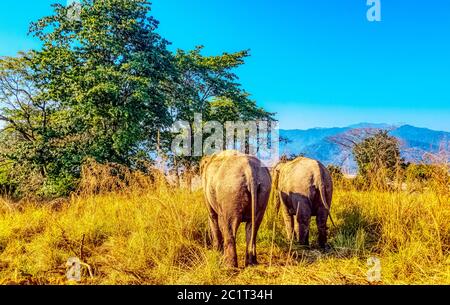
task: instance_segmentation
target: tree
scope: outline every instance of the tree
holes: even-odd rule
[[[255,101],[251,100],[249,95],[238,82],[238,76],[232,71],[245,63],[245,58],[249,56],[249,51],[243,51],[212,56],[206,56],[202,55],[203,46],[198,46],[194,50],[188,51],[178,50],[175,56],[177,72],[176,82],[171,83],[171,112],[174,120],[194,121],[194,115],[197,113],[202,115],[203,122],[210,121],[217,121],[223,124],[228,121],[274,120],[272,114],[257,106]],[[177,169],[184,170],[189,173],[195,170],[200,161],[201,157],[183,156],[174,158],[174,164]],[[170,142],[174,135],[167,131],[165,135],[166,142]],[[190,127],[194,129],[195,125]]]
[[[182,119],[192,122],[195,113],[202,113],[204,120],[232,118],[238,118],[243,121],[273,117],[249,98],[249,94],[242,89],[233,70],[243,64],[249,52],[224,53],[217,56],[202,56],[200,47],[188,52],[180,50],[174,54],[167,50],[168,42],[155,32],[159,23],[150,15],[151,4],[145,0],[82,0],[80,18],[72,18],[71,8],[58,4],[53,5],[54,13],[33,23],[29,31],[42,42],[41,48],[14,58],[3,58],[0,63],[0,119],[3,123],[3,130],[0,136],[0,176],[23,185],[35,185],[30,192],[51,196],[65,195],[76,186],[84,160],[91,159],[103,163],[113,162],[135,169],[144,161],[152,161],[155,151],[169,151],[173,135],[169,132],[174,121]],[[186,158],[187,164],[196,164],[199,158]]]
[[[249,51],[242,51],[234,53],[224,53],[220,55],[212,56],[205,56],[201,54],[204,46],[198,46],[194,50],[186,52],[182,50],[178,50],[175,57],[177,72],[176,82],[172,83],[172,93],[172,113],[176,121],[177,120],[193,121],[195,113],[201,113],[204,120],[211,120],[215,119],[223,123],[225,122],[225,118],[217,116],[217,110],[223,106],[232,109],[232,113],[227,114],[227,118],[231,118],[243,120],[272,119],[273,114],[267,112],[263,109],[257,106],[255,102],[249,98],[250,95],[244,90],[238,82],[238,76],[232,71],[245,63],[245,58],[249,56]]]
[[[39,77],[44,80],[50,98],[70,107],[70,113],[67,118],[70,122],[71,132],[84,137],[88,141],[83,146],[86,155],[90,155],[100,162],[111,161],[130,165],[143,146],[154,147],[158,128],[170,124],[170,120],[164,83],[170,81],[174,71],[171,53],[166,49],[168,42],[155,32],[158,22],[147,15],[150,10],[150,3],[144,0],[129,1],[125,0],[112,0],[102,1],[84,0],[82,4],[82,9],[79,21],[67,18],[68,8],[55,3],[55,14],[41,19],[32,25],[32,33],[43,42],[43,50],[35,53],[36,70],[41,71]]]
[[[45,92],[39,89],[35,81],[36,74],[31,67],[32,62],[30,54],[20,53],[17,58],[7,57],[0,59],[0,120],[3,124],[0,141],[0,172],[4,185],[20,185],[19,192],[38,192],[38,184],[43,182],[43,177],[55,174],[51,165],[57,149],[55,138],[55,116],[58,105],[47,98]],[[70,181],[64,181],[65,185],[70,185]]]
[[[357,162],[360,174],[365,177],[375,177],[384,171],[386,171],[387,177],[392,178],[396,171],[404,162],[400,155],[399,142],[395,137],[390,136],[386,130],[381,130],[374,135],[366,138],[361,142],[354,145],[353,152],[356,162]]]
[[[68,18],[70,8],[57,4],[53,5],[55,14],[43,18],[31,25],[30,31],[42,41],[42,48],[17,58],[9,58],[2,60],[1,102],[2,106],[0,119],[6,123],[6,137],[2,151],[6,161],[25,167],[21,172],[28,176],[29,171],[41,177],[41,190],[46,184],[59,185],[66,190],[48,190],[56,195],[69,191],[75,184],[84,158],[91,157],[100,162],[115,162],[132,167],[137,158],[148,157],[148,150],[155,146],[158,127],[171,124],[164,84],[169,82],[175,70],[172,55],[166,48],[168,43],[155,32],[158,22],[147,16],[151,5],[146,1],[107,0],[103,1],[83,0],[80,19]]]

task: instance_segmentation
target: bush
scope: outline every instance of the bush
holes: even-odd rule
[[[2,167],[4,168],[0,168],[0,195],[5,194],[9,194],[13,193],[15,189],[15,185],[12,183],[11,182],[9,178],[9,169],[6,167]]]
[[[387,131],[382,130],[376,134],[365,139],[361,142],[355,145],[353,149],[353,153],[359,169],[359,174],[365,178],[368,182],[373,184],[373,187],[383,189],[387,188],[389,182],[391,182],[399,176],[399,172],[403,167],[404,161],[400,156],[400,152],[398,140],[394,137],[389,135]]]
[[[432,179],[433,175],[433,166],[431,165],[419,164],[414,164],[410,163],[407,167],[405,172],[406,178],[409,181],[415,181],[424,182],[429,180]]]
[[[340,166],[338,166],[330,164],[330,165],[327,166],[327,168],[331,175],[333,180],[336,181],[341,181],[344,177],[342,169]]]

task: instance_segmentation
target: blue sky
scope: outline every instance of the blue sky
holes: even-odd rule
[[[174,44],[170,48],[192,49],[195,45],[205,45],[205,54],[212,54],[250,49],[252,55],[238,73],[244,87],[260,105],[270,111],[277,112],[282,128],[300,128],[342,126],[360,122],[406,123],[422,127],[450,131],[450,0],[381,0],[382,21],[373,23],[367,22],[366,15],[368,8],[365,0],[188,0],[153,0],[153,14],[161,23],[158,32]],[[55,0],[2,0],[0,4],[0,55],[14,55],[17,51],[38,47],[39,43],[26,35],[29,22],[50,13],[50,5]]]

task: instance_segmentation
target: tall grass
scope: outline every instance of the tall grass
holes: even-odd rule
[[[206,208],[201,191],[193,192],[171,186],[164,182],[156,183],[154,178],[140,177],[141,187],[123,186],[114,189],[104,184],[103,190],[95,187],[73,195],[67,200],[43,205],[29,201],[19,206],[0,198],[0,284],[68,284],[65,274],[67,259],[77,256],[83,263],[82,284],[367,284],[367,258],[373,256],[381,260],[382,283],[389,284],[450,284],[450,203],[448,194],[428,189],[418,192],[399,191],[393,192],[371,190],[361,191],[337,187],[331,209],[337,227],[330,227],[331,252],[321,253],[316,246],[317,230],[312,222],[312,249],[304,249],[286,240],[280,214],[276,215],[271,205],[268,210],[258,236],[259,266],[229,270],[224,267],[221,254],[211,249],[208,232]],[[243,266],[245,246],[244,230],[242,225],[238,240],[239,265]],[[85,172],[87,185],[98,185],[89,183],[97,171],[93,170],[90,174]],[[142,179],[151,179],[152,183],[143,183]]]

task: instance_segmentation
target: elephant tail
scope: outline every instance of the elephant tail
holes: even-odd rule
[[[331,202],[327,202],[326,195],[326,189],[325,184],[321,181],[320,180],[318,184],[319,186],[319,191],[322,203],[327,210],[331,221],[334,227],[336,227],[336,226],[332,217],[330,208],[331,206]]]
[[[258,202],[257,203],[258,197],[258,193],[259,185],[257,181],[257,179],[253,178],[250,185],[251,201],[252,224],[251,245],[253,245],[255,241],[254,239],[256,236],[256,210]],[[256,255],[256,252],[251,254]]]

